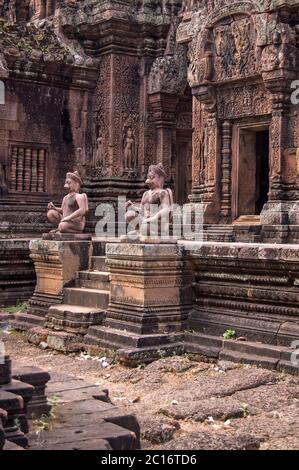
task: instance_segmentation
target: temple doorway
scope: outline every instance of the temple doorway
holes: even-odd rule
[[[176,149],[175,176],[174,187],[174,199],[177,204],[182,205],[188,203],[192,188],[192,130],[177,130]]]
[[[239,127],[237,134],[237,146],[234,147],[236,151],[235,166],[233,164],[233,175],[236,174],[236,182],[233,194],[234,199],[233,204],[233,213],[234,219],[245,221],[251,217],[253,221],[259,222],[259,217],[265,204],[268,202],[269,184],[269,174],[270,170],[269,163],[269,125],[260,125],[251,127]]]

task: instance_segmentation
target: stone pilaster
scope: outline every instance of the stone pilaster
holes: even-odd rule
[[[229,121],[224,121],[222,125],[222,143],[221,147],[222,161],[222,172],[221,185],[222,189],[221,200],[221,216],[223,221],[227,222],[231,222],[231,181],[232,159],[232,123]]]
[[[165,93],[155,93],[150,95],[149,96],[149,102],[152,108],[157,134],[156,161],[162,163],[169,178],[171,171],[172,141],[172,134],[174,126],[175,112],[178,101],[178,96]]]

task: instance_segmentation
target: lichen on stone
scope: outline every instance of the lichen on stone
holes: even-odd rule
[[[38,27],[32,24],[12,24],[0,17],[0,51],[5,52],[12,48],[13,48],[28,57],[32,56],[32,58],[41,58],[41,54],[47,57],[54,56],[56,62],[63,62],[70,53],[58,40],[52,27],[46,22],[42,25]]]

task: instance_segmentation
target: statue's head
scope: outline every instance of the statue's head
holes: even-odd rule
[[[133,137],[133,131],[131,127],[128,127],[127,130],[127,137],[129,138]]]
[[[150,189],[163,188],[166,176],[166,174],[163,165],[160,163],[156,165],[151,165],[149,168],[146,183],[150,188]]]
[[[64,188],[65,189],[69,192],[79,192],[82,182],[81,178],[78,172],[76,171],[74,172],[69,172],[66,174],[66,178]]]

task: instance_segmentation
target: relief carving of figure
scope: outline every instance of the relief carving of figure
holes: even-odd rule
[[[79,191],[82,183],[81,178],[78,172],[70,173],[67,173],[64,188],[68,193],[64,198],[60,208],[56,207],[52,202],[49,203],[47,217],[52,224],[57,227],[52,233],[83,233],[85,226],[85,217],[88,211],[88,202],[87,195],[84,193],[80,194]]]
[[[135,138],[134,136],[132,127],[129,127],[125,129],[125,134],[123,142],[124,163],[124,167],[127,169],[131,169],[135,167],[136,163],[136,151]]]
[[[224,79],[231,77],[235,66],[235,43],[231,28],[229,24],[224,26],[219,26],[215,27],[214,31],[215,45],[217,55],[215,65],[217,77],[218,81]]]
[[[130,224],[133,220],[137,230],[128,234],[129,238],[138,238],[138,236],[144,236],[146,237],[150,235],[160,236],[164,233],[168,234],[168,231],[171,219],[173,207],[173,195],[171,189],[168,188],[164,189],[166,174],[162,164],[157,164],[149,167],[146,183],[150,189],[144,193],[140,206],[136,206],[130,201],[127,202],[126,207],[126,222]],[[153,234],[153,224],[156,229]],[[153,206],[157,209],[153,211]]]
[[[100,132],[96,140],[96,147],[94,159],[94,168],[100,168],[104,166],[104,157],[103,138]]]
[[[7,16],[8,16],[8,21],[11,23],[16,23],[17,19],[16,14],[16,0],[10,0],[9,5]]]
[[[241,74],[242,75],[247,72],[252,72],[249,70],[249,62],[251,50],[251,40],[250,36],[251,28],[251,24],[250,20],[246,18],[242,20],[236,21],[232,23],[232,32],[234,37],[236,53],[235,52],[236,70],[236,74]]]
[[[274,43],[265,47],[262,52],[262,68],[263,72],[271,71],[283,68],[293,70],[295,70],[297,66],[298,51],[296,45],[296,32],[288,25],[279,23],[273,33],[272,40]]]

